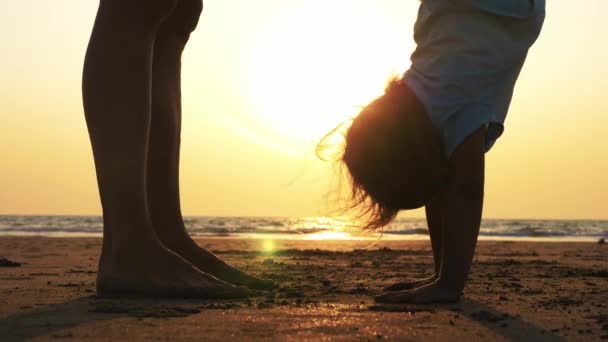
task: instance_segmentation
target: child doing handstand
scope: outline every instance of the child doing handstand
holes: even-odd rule
[[[539,35],[545,17],[545,0],[422,0],[414,30],[417,47],[411,57],[412,65],[401,79],[392,81],[381,96],[365,107],[353,121],[346,134],[343,161],[351,177],[353,201],[371,215],[366,228],[380,228],[393,220],[400,210],[425,207],[435,265],[435,274],[430,278],[415,282],[396,284],[387,288],[387,292],[375,298],[379,302],[429,303],[457,301],[463,291],[472,261],[481,222],[484,190],[484,155],[503,132],[503,125],[511,100],[515,84],[530,48]]]

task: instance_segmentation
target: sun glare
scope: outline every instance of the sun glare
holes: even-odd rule
[[[264,241],[263,239],[261,246],[261,250],[265,253],[273,253],[276,249],[276,245],[274,241],[275,240],[266,239]]]
[[[350,234],[346,232],[319,232],[321,233],[316,233],[307,235],[304,239],[305,240],[313,240],[317,241],[324,240],[359,240],[360,238],[355,237]]]
[[[251,105],[250,121],[258,133],[280,144],[300,150],[310,151],[319,140],[334,127],[357,113],[359,106],[364,105],[380,94],[388,78],[393,74],[402,71],[408,63],[403,51],[403,44],[396,44],[399,34],[386,23],[386,14],[372,2],[356,2],[347,6],[340,3],[323,2],[321,6],[304,2],[293,2],[275,10],[262,27],[257,28],[249,49],[251,53],[250,74],[246,75],[247,91]]]

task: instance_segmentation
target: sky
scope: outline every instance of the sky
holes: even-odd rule
[[[412,0],[207,0],[198,29],[193,33],[183,58],[183,120],[181,177],[182,205],[185,215],[260,216],[313,216],[330,214],[335,205],[330,194],[338,182],[334,164],[317,160],[313,149],[322,136],[380,93],[389,77],[407,70],[413,47],[412,31],[419,2]],[[556,0],[548,2],[546,24],[522,71],[506,123],[505,132],[487,156],[485,218],[608,219],[608,97],[608,48],[605,37],[608,33],[607,0],[566,1]],[[98,1],[68,0],[3,1],[0,10],[0,214],[44,214],[97,215],[101,213],[89,140],[83,114],[80,89],[82,65]],[[422,216],[422,211],[403,212],[403,216]]]

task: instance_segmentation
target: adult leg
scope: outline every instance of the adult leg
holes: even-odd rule
[[[163,244],[190,262],[198,268],[223,280],[238,285],[243,285],[253,288],[265,288],[273,286],[272,282],[253,277],[228,265],[210,252],[198,246],[190,237],[186,231],[181,212],[179,188],[179,164],[181,121],[181,56],[191,33],[196,28],[203,5],[202,0],[179,0],[175,9],[160,27],[155,43],[152,73],[152,113],[147,166],[147,196],[153,225]]]
[[[480,128],[465,141],[454,153],[450,161],[450,178],[446,189],[442,196],[444,205],[441,265],[438,279],[430,284],[408,291],[390,292],[375,298],[378,302],[407,303],[453,302],[458,300],[465,285],[473,258],[480,227],[482,214],[484,189],[485,153],[485,128]]]
[[[200,271],[178,255],[165,248],[157,238],[150,220],[146,197],[146,178],[145,169],[149,134],[152,55],[155,37],[161,22],[175,8],[175,0],[101,0],[85,61],[83,79],[83,99],[86,119],[92,144],[104,219],[104,237],[97,281],[98,294],[123,294],[211,297],[232,297],[246,295],[248,291],[226,283]]]
[[[438,279],[441,265],[442,248],[443,238],[442,240],[443,213],[441,200],[439,199],[433,201],[425,206],[426,217],[430,238],[433,256],[435,274],[427,278],[413,281],[403,282],[396,283],[385,288],[384,291],[396,291],[411,290],[431,283]]]

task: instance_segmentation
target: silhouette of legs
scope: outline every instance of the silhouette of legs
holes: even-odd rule
[[[181,56],[191,32],[196,28],[203,5],[201,0],[179,0],[174,10],[161,25],[155,40],[152,73],[152,99],[150,135],[147,165],[147,197],[153,226],[162,243],[198,268],[223,280],[238,285],[243,285],[253,288],[268,288],[273,286],[272,282],[254,277],[231,267],[210,252],[198,246],[190,237],[185,228],[180,205],[179,180],[179,165],[181,122]]]
[[[150,121],[153,50],[157,32],[164,19],[171,14],[177,4],[177,0],[101,0],[85,61],[83,80],[83,99],[86,119],[92,144],[104,219],[104,236],[97,282],[98,293],[102,295],[128,294],[174,296],[215,297],[238,297],[247,295],[250,291],[227,283],[201,271],[175,253],[166,248],[157,237],[150,218],[146,192],[146,169]]]

